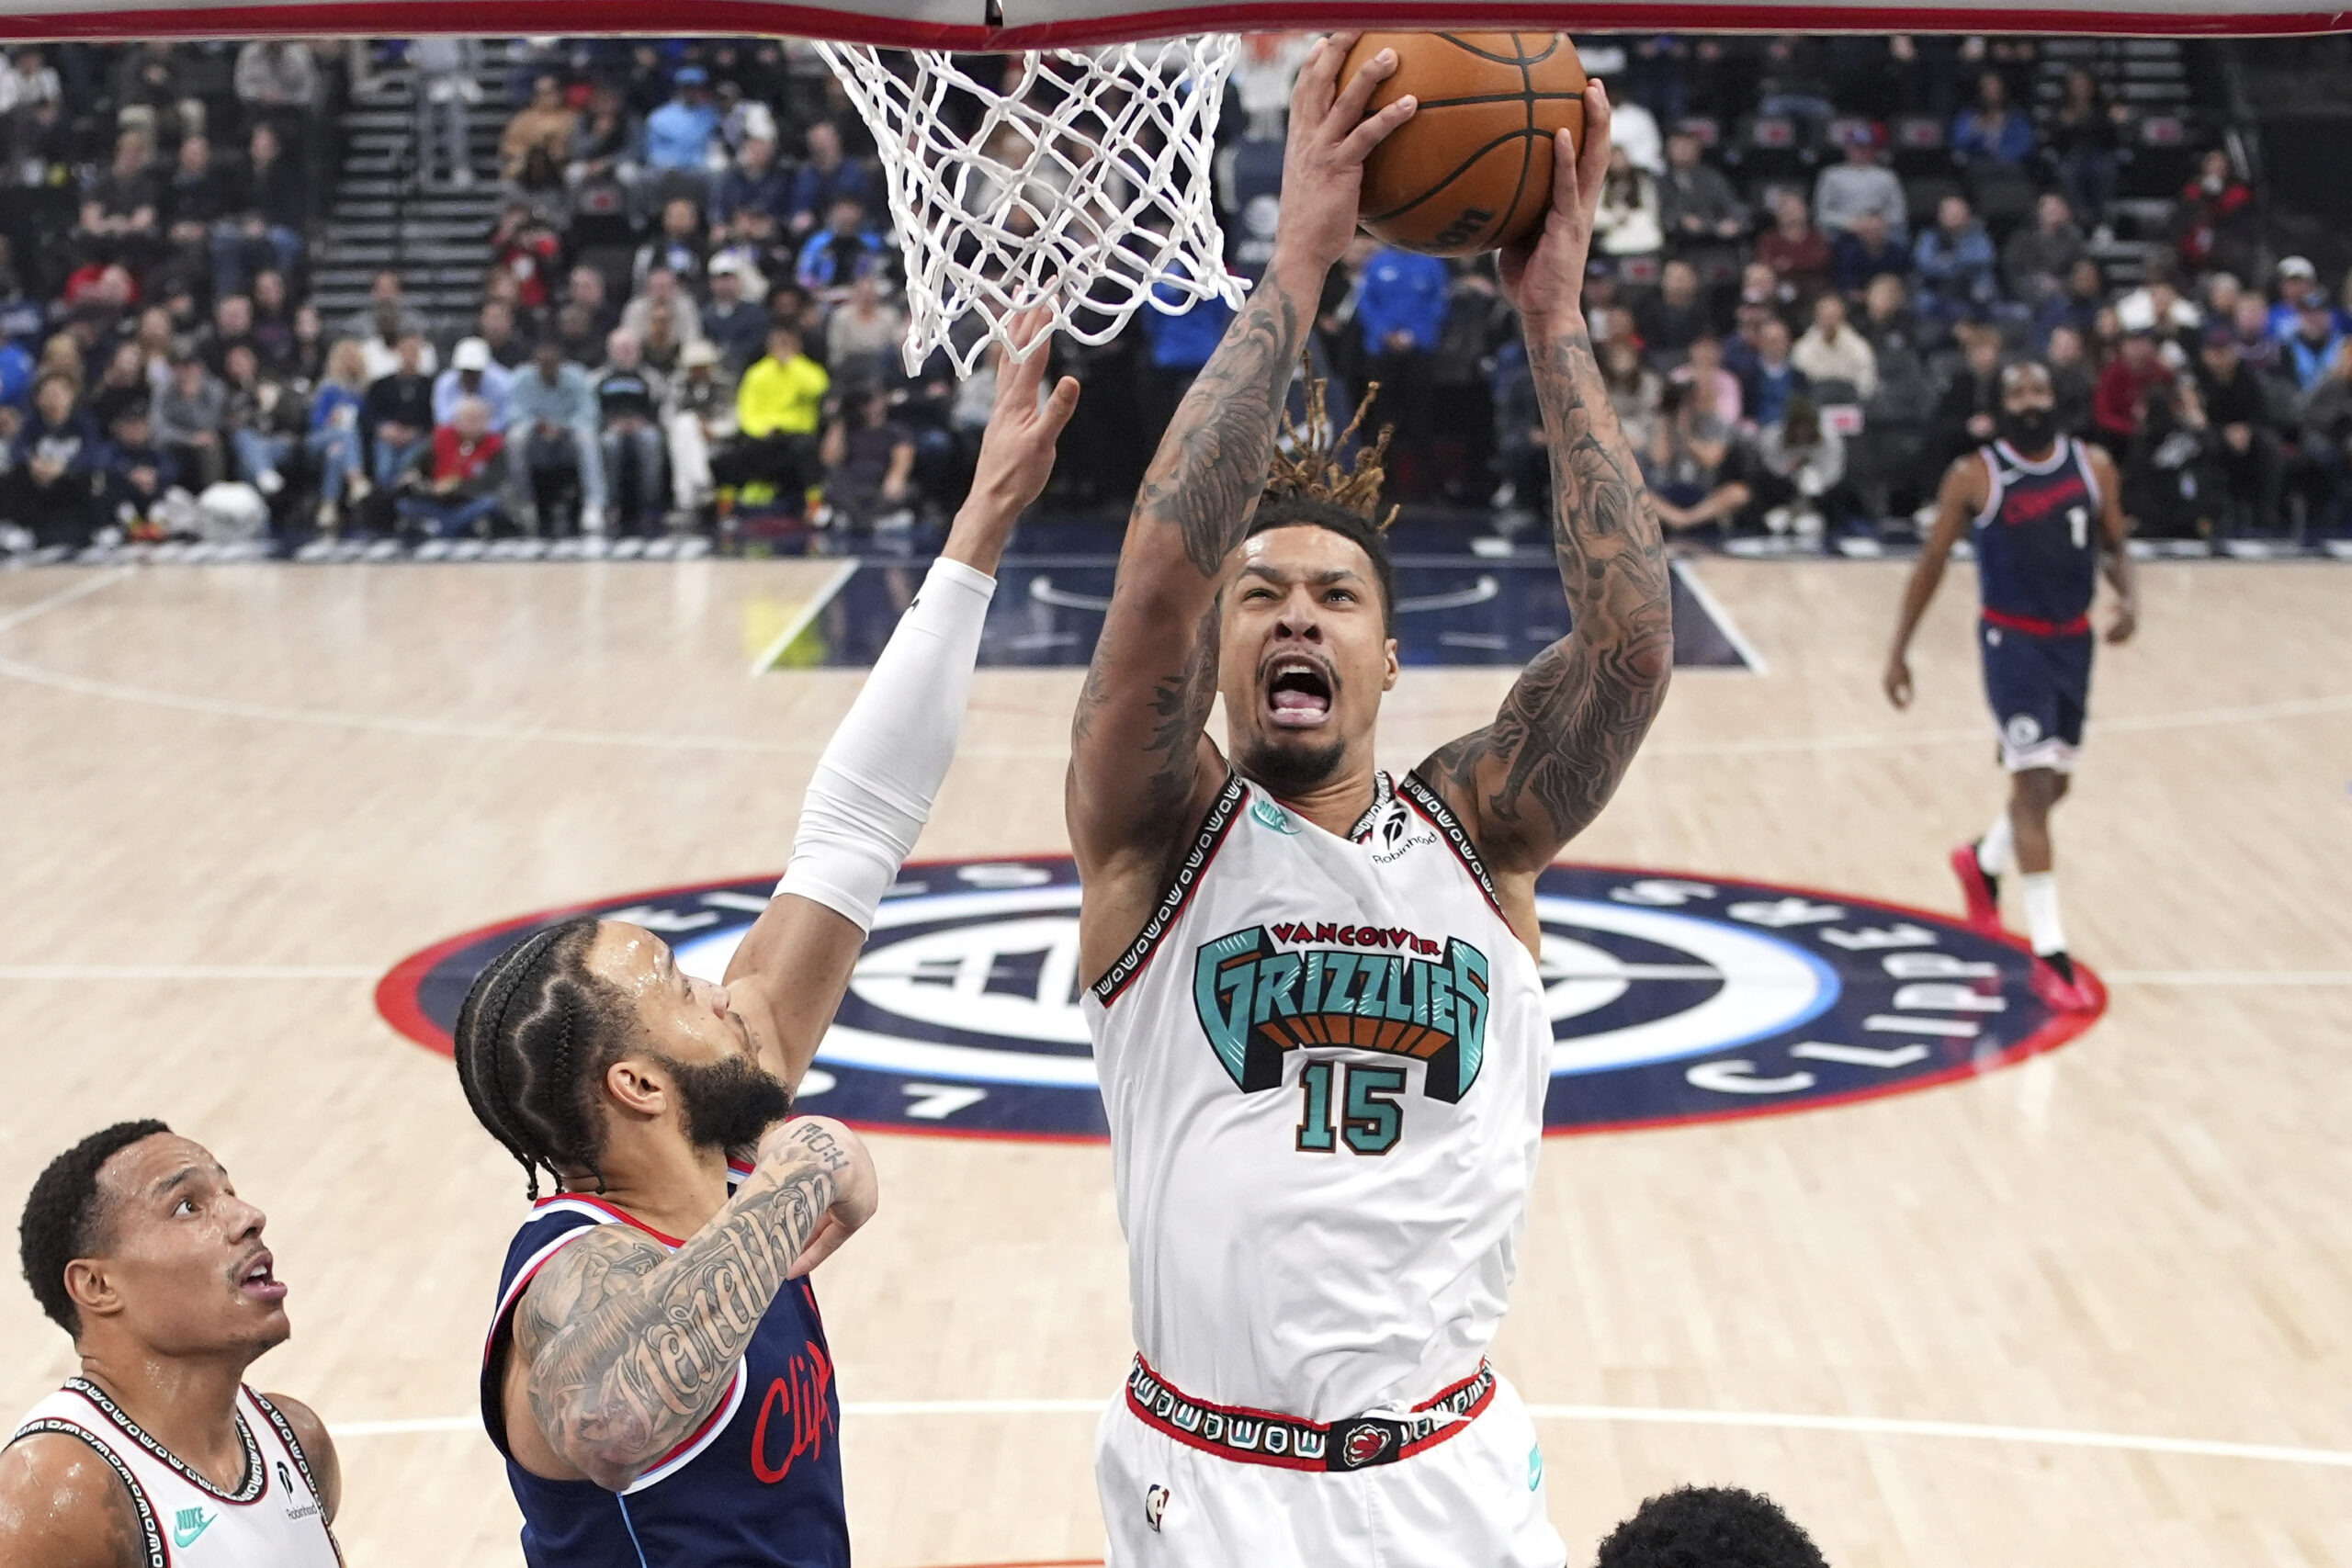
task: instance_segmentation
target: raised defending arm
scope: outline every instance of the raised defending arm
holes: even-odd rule
[[[879,900],[916,840],[956,748],[997,565],[1013,524],[1042,491],[1052,468],[1058,434],[1077,405],[1078,384],[1066,377],[1042,403],[1039,397],[1046,359],[1041,313],[1016,326],[1016,342],[1035,345],[1025,360],[1005,355],[974,481],[936,565],[818,764],[803,809],[790,870],[775,897],[735,952],[724,978],[771,1071],[797,1086],[831,1021]]]
[[[1223,761],[1203,732],[1216,690],[1216,596],[1227,557],[1241,540],[1268,474],[1283,407],[1325,279],[1354,233],[1363,158],[1413,111],[1409,96],[1366,119],[1363,110],[1375,85],[1395,72],[1394,53],[1384,51],[1342,85],[1337,78],[1354,35],[1322,39],[1301,69],[1293,95],[1275,258],[1169,424],[1133,510],[1110,605],[1074,718],[1066,808],[1074,852],[1091,884],[1133,865],[1156,881],[1171,849],[1188,837],[1224,773]]]
[[[806,1117],[774,1128],[762,1143],[757,1168],[714,1219],[673,1252],[626,1224],[603,1225],[555,1255],[515,1307],[510,1380],[524,1379],[532,1422],[557,1456],[599,1485],[617,1492],[694,1432],[723,1396],[744,1348],[780,1289],[818,1262],[831,1239],[861,1224],[873,1204],[874,1172],[861,1144],[836,1122]]]
[[[1673,628],[1659,521],[1631,448],[1608,400],[1580,307],[1580,288],[1610,145],[1608,96],[1596,82],[1587,88],[1585,145],[1573,150],[1564,133],[1555,151],[1553,207],[1536,241],[1502,256],[1503,286],[1521,314],[1554,478],[1554,547],[1572,615],[1571,633],[1538,655],[1514,684],[1494,723],[1442,749],[1422,765],[1423,775],[1463,816],[1490,870],[1508,877],[1532,877],[1606,805],[1662,703],[1670,673]]]

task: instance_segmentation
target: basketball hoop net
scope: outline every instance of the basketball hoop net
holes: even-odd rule
[[[1001,57],[1007,69],[995,83],[977,79],[942,51],[879,51],[870,46],[820,41],[818,47],[875,135],[904,255],[910,325],[904,357],[910,374],[943,345],[960,373],[968,374],[993,343],[1006,343],[1012,317],[1035,304],[1050,309],[1054,328],[1092,345],[1114,338],[1144,303],[1177,314],[1209,298],[1238,305],[1244,285],[1224,269],[1223,235],[1213,207],[1213,138],[1238,35],[1220,34],[1083,50],[1057,49]],[[969,314],[984,330],[955,329]]]

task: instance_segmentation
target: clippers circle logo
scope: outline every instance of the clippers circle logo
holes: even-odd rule
[[[2036,994],[2024,946],[1939,914],[1839,895],[1680,874],[1563,864],[1537,883],[1552,1073],[1544,1119],[1552,1133],[1622,1129],[1813,1107],[1923,1088],[1996,1068],[2065,1043],[2098,1015],[2054,1010]],[[1075,865],[1065,857],[910,864],[885,902],[829,1035],[799,1091],[804,1106],[868,1128],[991,1136],[1101,1139],[1106,1128],[1081,1009]],[[667,940],[688,972],[717,979],[773,889],[773,875],[633,895],[526,917],[458,936],[403,960],[378,986],[379,1010],[403,1034],[443,1054],[468,986],[493,956],[537,928],[582,913],[639,924]],[[1463,998],[1476,995],[1486,967],[1445,952],[1424,957]],[[1475,1056],[1441,1041],[1455,1085],[1476,1081]],[[1255,1064],[1250,1041],[1225,1042],[1240,1076]],[[2105,997],[2095,975],[2076,967],[2100,1010]],[[1151,961],[1186,962],[1172,945]]]

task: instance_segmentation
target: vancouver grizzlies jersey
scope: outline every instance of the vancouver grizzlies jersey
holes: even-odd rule
[[[1973,522],[1973,538],[1984,618],[1995,625],[2041,636],[2085,633],[2097,581],[2103,497],[2082,443],[2063,435],[2041,464],[2029,464],[2005,441],[1979,448],[1991,481],[1987,502]]]
[[[808,1279],[787,1281],[755,1329],[727,1391],[702,1427],[618,1495],[587,1482],[553,1481],[535,1475],[514,1462],[506,1445],[503,1387],[514,1305],[537,1272],[557,1253],[600,1224],[629,1224],[673,1248],[679,1245],[591,1195],[567,1193],[537,1202],[509,1247],[481,1384],[481,1411],[490,1437],[507,1460],[508,1479],[524,1517],[522,1549],[529,1568],[845,1568],[850,1560],[838,1448],[839,1409],[831,1359]]]
[[[32,1409],[11,1440],[42,1433],[64,1434],[88,1445],[126,1487],[142,1540],[141,1561],[152,1568],[337,1568],[339,1554],[325,1521],[323,1505],[293,1428],[271,1403],[247,1387],[239,1390],[234,1416],[243,1454],[243,1478],[233,1490],[223,1490],[166,1450],[126,1414],[96,1385],[77,1376]]]
[[[1500,914],[1475,851],[1450,810],[1413,776],[1396,786],[1380,774],[1374,803],[1347,839],[1326,832],[1237,775],[1227,781],[1159,908],[1131,948],[1083,999],[1110,1124],[1120,1216],[1128,1245],[1135,1341],[1152,1370],[1193,1397],[1320,1420],[1419,1403],[1475,1372],[1504,1311],[1538,1148],[1552,1039],[1536,963]]]

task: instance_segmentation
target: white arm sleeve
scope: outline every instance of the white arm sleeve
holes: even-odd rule
[[[776,889],[822,904],[868,931],[882,898],[914,846],[956,746],[994,578],[944,557],[934,561],[849,712],[821,754],[806,796],[788,868]]]

